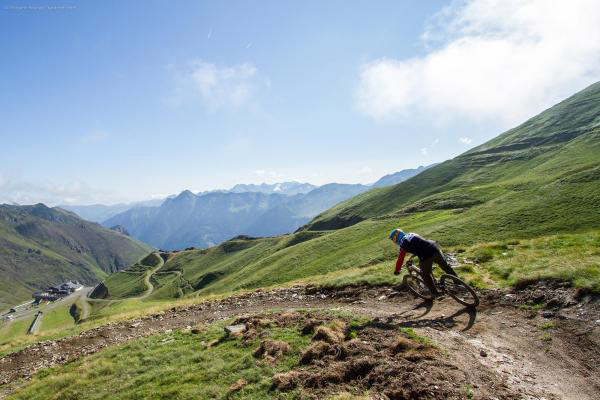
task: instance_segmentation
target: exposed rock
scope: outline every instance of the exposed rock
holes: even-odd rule
[[[541,313],[542,317],[547,318],[553,318],[555,315],[555,313],[551,311],[545,311]]]

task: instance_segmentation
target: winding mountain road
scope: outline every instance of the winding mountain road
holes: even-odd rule
[[[101,283],[88,292],[83,296],[81,298],[83,302],[87,303],[87,308],[88,312],[86,318],[89,316],[89,312],[91,308],[91,303],[100,302],[111,302],[127,300],[139,300],[144,299],[151,295],[154,290],[154,286],[151,281],[151,277],[156,273],[163,267],[165,263],[163,259],[158,252],[155,252],[154,255],[159,259],[159,263],[153,268],[145,272],[144,282],[146,289],[143,294],[133,297],[129,297],[122,299],[104,299],[94,298],[88,297]],[[149,265],[141,264],[149,267]],[[81,320],[86,319],[82,317]]]

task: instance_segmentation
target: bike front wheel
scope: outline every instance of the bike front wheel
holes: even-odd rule
[[[421,277],[410,274],[406,274],[403,279],[403,284],[416,296],[420,298],[431,302],[434,298],[434,296],[426,285]]]
[[[470,307],[476,307],[480,301],[478,296],[474,290],[466,283],[454,275],[445,274],[440,277],[440,286],[444,287],[446,292],[456,301],[465,306]]]

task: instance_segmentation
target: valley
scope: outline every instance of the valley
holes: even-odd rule
[[[32,293],[69,280],[76,280],[88,285],[94,284],[110,274],[133,263],[150,251],[151,247],[134,239],[81,219],[74,214],[58,208],[49,208],[42,204],[29,206],[0,205],[0,310],[7,309],[14,305],[32,298]]]

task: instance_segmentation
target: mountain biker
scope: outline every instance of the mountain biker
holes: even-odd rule
[[[405,234],[399,227],[390,233],[389,238],[400,247],[400,252],[396,264],[394,274],[398,275],[404,262],[404,259],[407,252],[416,255],[419,259],[419,268],[421,272],[422,279],[429,289],[431,293],[435,296],[439,295],[432,278],[432,268],[434,262],[440,266],[447,274],[458,276],[447,262],[440,248],[436,242],[426,239],[414,233]]]

